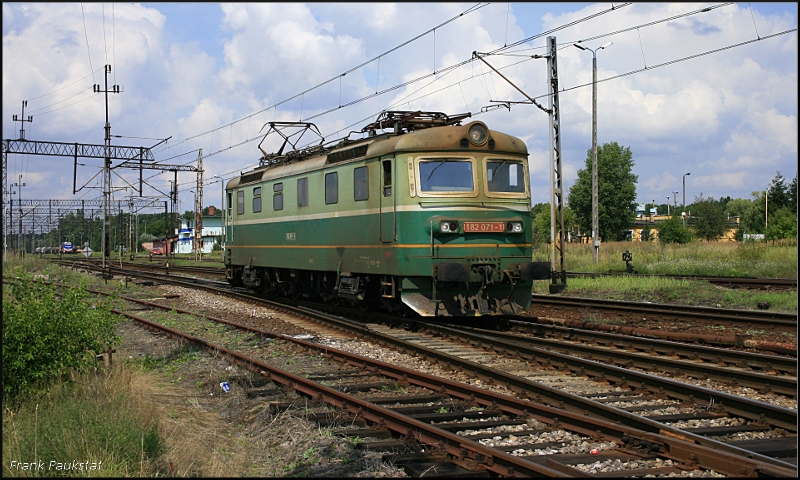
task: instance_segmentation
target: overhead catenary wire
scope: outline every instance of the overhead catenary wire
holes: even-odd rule
[[[744,42],[690,56],[635,70],[603,79],[598,81],[598,83],[615,79],[641,72],[658,68],[689,60],[714,53],[749,44],[758,41],[763,40],[796,31],[796,29],[792,29],[786,31],[777,33],[770,36]],[[587,83],[560,90],[562,93],[591,85],[591,83]],[[259,136],[252,139],[246,140],[234,146],[239,146],[252,141],[256,140],[261,137]],[[534,99],[546,98],[550,94],[544,94],[539,96],[534,97]],[[218,151],[206,156],[207,158],[217,154],[222,153],[222,151]],[[395,106],[403,103],[408,100],[404,99],[395,103]],[[223,174],[225,175],[234,174],[236,170]],[[372,117],[370,116],[365,118],[362,122]],[[480,112],[473,115],[476,116],[480,115]],[[419,100],[417,99],[407,101]],[[329,113],[330,111],[322,113]]]
[[[112,59],[115,65],[114,72],[113,71],[114,79],[114,84],[118,86],[118,82],[116,80],[116,70],[117,70],[116,66],[115,45],[116,32],[115,29],[115,3],[112,3]]]
[[[606,81],[610,79],[617,78],[621,76],[629,75],[635,73],[646,70],[650,70],[656,68],[680,61],[681,61],[696,57],[695,55],[691,57],[684,57],[683,59],[679,59],[674,61],[648,67],[645,64],[645,68],[641,70],[638,70],[619,75],[615,77],[609,77],[611,78],[600,80],[602,81]],[[367,98],[372,98],[377,95],[389,92],[398,88],[401,88],[417,81],[419,81],[427,77],[421,77],[409,82],[405,82],[402,84],[392,88],[387,88],[382,91],[378,91],[377,86],[378,81],[376,77],[376,94]],[[320,114],[312,116],[311,118],[317,117],[338,109],[339,108],[343,108],[350,105],[357,103],[366,99],[366,98],[356,100],[345,105],[339,105],[337,109],[332,109],[325,112],[321,112]],[[719,6],[730,5],[730,3],[724,4],[717,6],[711,7],[693,12],[696,13],[702,11],[706,11],[712,8],[719,8]],[[242,145],[261,137],[260,136],[252,139],[246,140],[237,144],[236,146]],[[224,128],[227,126],[232,128],[234,124],[239,121],[227,124],[217,128],[219,129]],[[520,42],[516,42],[510,45],[504,46],[504,48],[510,48],[515,45],[515,44],[519,46]],[[231,138],[228,149],[234,148],[233,142]],[[377,59],[379,61],[381,56],[385,55],[391,51],[390,51],[380,55],[373,60]],[[269,107],[261,112],[266,111],[270,108],[275,108],[277,112],[277,105]],[[649,22],[652,24],[663,22],[668,20],[664,19],[656,22]],[[607,11],[612,11],[620,8],[620,6],[616,6]],[[247,118],[249,122],[255,114],[243,118]],[[701,56],[709,53],[713,53],[714,51],[710,51],[712,52],[708,52],[700,54],[696,56]],[[723,49],[719,49],[715,51],[719,51],[729,48],[733,48],[735,46],[731,46]],[[456,65],[456,68],[467,63],[463,62],[460,64]],[[603,13],[603,12],[596,14],[591,17],[586,18],[591,18]],[[215,152],[208,155],[211,156],[217,153],[222,153],[221,152]],[[360,67],[355,67],[348,71],[352,71]],[[602,35],[605,36],[610,35],[618,32]],[[362,64],[361,66],[365,65],[369,63],[369,61]],[[215,131],[216,129],[213,130],[205,133],[209,133]],[[584,39],[580,41],[587,41],[590,39]],[[579,87],[573,87],[568,90],[574,89]],[[542,35],[545,35],[540,33],[537,38]],[[690,14],[681,14],[684,16]],[[87,48],[88,46],[88,37],[87,39]],[[500,54],[508,54],[502,52]],[[339,77],[341,82],[341,74]],[[414,40],[412,38],[409,42]],[[198,137],[203,135],[201,133]],[[630,27],[633,28],[639,28],[637,27]],[[331,81],[336,78],[335,76]],[[761,40],[760,36],[758,40]],[[302,92],[301,95],[306,92]],[[291,98],[297,98],[295,96]],[[541,96],[536,98],[542,98]],[[193,136],[188,138],[194,138]],[[625,4],[621,6],[626,6]],[[675,18],[674,16],[670,18]],[[562,26],[558,28],[563,28]],[[599,38],[599,36],[594,38]],[[769,38],[768,36],[764,38]],[[441,73],[440,71],[436,73]],[[483,76],[479,78],[484,78]],[[435,30],[435,28],[431,30]],[[232,129],[231,132],[232,135]],[[213,142],[213,136],[212,139]],[[425,34],[420,34],[423,35]],[[395,47],[398,48],[400,47]],[[379,79],[379,74],[378,77]],[[462,95],[463,97],[463,92]],[[248,130],[249,132],[249,127]]]
[[[569,46],[576,43],[582,43],[612,36],[646,27],[654,26],[659,24],[702,13],[706,13],[715,9],[733,5],[733,2],[727,2],[703,8],[661,19],[614,31],[585,38],[576,40],[572,40],[560,43],[558,45],[565,45]],[[543,46],[539,47],[535,47],[503,53],[496,51],[487,53],[487,55],[512,55],[532,50],[542,50],[546,47]],[[545,34],[538,34],[530,39],[539,38]]]
[[[89,74],[71,83],[52,91],[48,93],[37,96],[30,99],[30,101],[36,100],[43,97],[51,95],[80,82],[91,76],[93,76],[95,72],[99,71],[101,69],[97,69]],[[48,107],[40,107],[40,111],[42,109]],[[55,103],[60,103],[59,101]]]
[[[87,47],[87,51],[90,65],[90,69],[92,72],[93,82],[94,80],[94,73],[95,71],[92,65],[90,49],[88,38],[88,35],[86,27],[85,17],[85,13],[84,8],[82,2],[81,4],[81,8],[83,20],[83,24],[85,36]]]
[[[108,59],[107,44],[105,26],[105,7],[104,9],[105,4],[101,2],[102,10],[102,14],[103,36],[104,45],[105,59],[105,63],[108,64]]]
[[[351,68],[346,71],[291,97],[276,103],[259,111],[237,120],[205,132],[185,138],[177,143],[197,138],[217,130],[253,117],[291,101],[302,95],[318,89],[332,82],[377,60],[381,57],[385,56],[417,40],[446,25],[488,5],[488,3],[477,3],[463,12],[410,39],[356,66]]]
[[[696,54],[650,66],[597,80],[597,83],[604,82],[647,71],[652,70],[712,54],[731,49],[791,33],[797,31],[797,27],[767,36],[738,43]],[[560,90],[559,92],[562,93],[584,87],[591,86],[593,82],[589,82]],[[546,98],[550,94],[546,94],[535,97],[535,99]]]
[[[797,28],[792,29],[780,32],[767,36],[742,42],[696,54],[631,71],[602,79],[598,79],[598,83],[604,82],[647,71],[671,65],[738,47],[744,46],[752,43],[769,39],[797,31]],[[591,86],[592,82],[589,82],[560,90],[560,93],[568,92],[580,88]],[[550,93],[532,97],[537,100],[548,97]],[[242,142],[236,146],[242,145],[260,138],[260,136]],[[204,157],[207,158],[222,152],[220,150]],[[235,173],[235,170],[224,174],[227,175]],[[403,104],[404,100],[396,104]],[[480,115],[477,112],[474,116]]]
[[[486,53],[490,55],[498,53],[509,48],[524,44],[541,37],[550,35],[556,32],[589,20],[601,16],[633,4],[630,2],[629,2],[614,6],[613,3],[611,8],[595,13],[574,21],[535,35],[496,49]]]
[[[338,78],[341,82],[341,77],[366,65],[406,45],[467,14],[482,8],[489,4],[477,4],[464,12],[403,43],[384,53],[348,70],[341,74],[289,98],[250,115],[200,134],[178,141],[176,145],[192,139],[197,139],[212,132],[240,122],[246,118],[249,119],[273,108],[277,111],[277,107],[297,98],[297,97],[328,84]],[[472,61],[472,58],[420,77],[416,79],[391,87],[349,103],[342,105],[340,100],[338,106],[321,113],[325,114],[360,102],[397,89],[443,72],[466,64]],[[567,27],[572,26],[631,4],[625,3],[572,22],[563,26],[555,28],[531,38],[535,38]],[[519,45],[527,40],[521,40],[510,45],[509,47]],[[240,146],[255,139],[250,139],[239,143],[234,146]],[[208,156],[212,155],[220,152],[214,152]]]
[[[30,114],[36,114],[39,116],[48,114],[76,104],[86,100],[93,97],[95,95],[91,95],[78,101],[62,107],[49,110],[43,112],[41,111],[55,106],[59,104],[67,101],[77,96],[85,93],[92,89],[84,89],[64,99],[44,107],[41,107],[35,110],[31,110]]]

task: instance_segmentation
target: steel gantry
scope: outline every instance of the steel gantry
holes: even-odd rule
[[[27,200],[15,201],[11,199],[10,204],[10,227],[9,238],[14,239],[16,235],[22,238],[30,233],[32,239],[36,237],[41,237],[55,231],[57,235],[58,243],[62,240],[60,230],[62,220],[72,215],[81,219],[81,223],[89,219],[90,224],[103,210],[103,199],[83,200]],[[109,211],[120,219],[127,205],[130,215],[145,208],[163,207],[166,216],[167,210],[167,202],[158,197],[152,198],[120,200],[109,204]],[[27,250],[26,246],[30,245],[30,253],[34,253],[36,245],[31,241],[24,240],[24,245],[18,240],[16,244],[11,247],[18,251]],[[16,214],[21,218],[13,218]],[[58,245],[46,245],[54,247]]]

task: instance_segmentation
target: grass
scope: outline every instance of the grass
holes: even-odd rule
[[[759,302],[769,302],[771,311],[797,313],[797,291],[786,292],[721,288],[703,281],[693,280],[680,280],[660,277],[638,278],[620,276],[622,277],[590,278],[569,278],[564,294],[572,296],[641,302],[662,303],[756,310]],[[533,293],[543,295],[549,294],[549,281],[534,281]]]
[[[631,262],[637,273],[718,276],[744,276],[770,278],[797,278],[797,244],[770,245],[765,243],[695,242],[683,245],[663,245],[645,242],[610,242],[601,245],[598,264],[593,263],[591,246],[587,244],[566,244],[564,256],[565,270],[573,272],[625,272],[625,263],[621,260],[623,252],[629,251],[633,258]],[[797,291],[771,291],[722,288],[702,281],[672,279],[660,277],[633,277],[624,275],[594,278],[568,278],[565,295],[633,301],[643,301],[728,308],[757,309],[758,302],[768,302],[772,311],[797,313]],[[549,294],[549,281],[536,281],[533,288],[534,294]],[[549,244],[536,249],[534,260],[542,261],[549,258]]]
[[[158,422],[154,409],[138,401],[133,390],[133,375],[120,365],[108,371],[76,377],[73,382],[59,382],[49,388],[46,394],[26,395],[4,402],[3,419],[3,476],[25,477],[34,476],[77,476],[100,477],[151,476],[159,474],[157,460],[164,450],[164,444],[158,430]],[[11,468],[19,462],[36,464],[34,468]]]
[[[742,276],[772,278],[797,278],[798,248],[796,242],[774,245],[766,243],[708,242],[693,242],[683,245],[646,242],[609,242],[601,244],[598,264],[593,262],[592,247],[588,244],[565,243],[564,262],[566,271],[585,272],[624,272],[626,265],[622,258],[622,252],[629,251],[632,255],[632,265],[638,274],[660,274],[722,276]],[[545,244],[538,246],[534,253],[534,260],[545,261],[550,258],[550,246]]]

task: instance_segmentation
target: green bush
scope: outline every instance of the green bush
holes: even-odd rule
[[[18,280],[3,289],[3,395],[12,395],[63,376],[72,370],[84,371],[95,363],[94,355],[101,352],[118,343],[119,339],[115,332],[115,320],[111,311],[98,302],[93,304],[86,300],[87,293],[83,282],[77,288],[63,289],[58,297],[53,286],[31,280],[29,276],[17,271]]]
[[[659,240],[662,244],[668,244],[673,243],[684,244],[689,243],[692,239],[692,233],[690,229],[684,225],[681,218],[677,215],[673,215],[672,217],[660,224],[658,236]]]
[[[765,237],[766,240],[775,240],[793,238],[797,238],[797,217],[794,212],[793,212],[787,208],[781,208],[771,214]]]

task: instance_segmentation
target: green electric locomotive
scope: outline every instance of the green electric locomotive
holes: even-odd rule
[[[436,112],[393,112],[386,112],[362,130],[366,138],[341,141],[332,146],[319,145],[283,153],[295,134],[316,129],[312,124],[270,123],[270,128],[286,139],[278,153],[263,155],[259,167],[229,181],[227,185],[227,212],[224,258],[228,282],[260,292],[297,298],[307,297],[393,311],[410,309],[424,316],[467,316],[521,313],[530,306],[532,280],[550,278],[548,262],[532,262],[529,182],[526,144],[518,138],[488,129],[480,120],[460,125],[470,114],[451,116]],[[306,128],[289,135],[284,133],[289,126]]]

